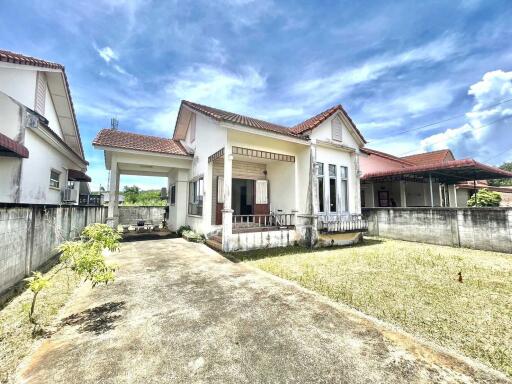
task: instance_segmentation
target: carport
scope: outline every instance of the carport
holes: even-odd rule
[[[439,196],[439,205],[444,206],[457,207],[457,202],[455,184],[463,182],[473,182],[476,190],[476,180],[482,180],[512,178],[512,173],[501,169],[478,162],[472,159],[462,159],[433,164],[414,166],[364,174],[361,179],[362,183],[370,187],[370,192],[373,198],[373,202],[378,201],[374,206],[381,206],[379,192],[375,187],[376,184],[381,183],[398,184],[400,207],[407,207],[408,185],[417,184],[423,184],[424,188],[418,192],[422,194],[427,206],[435,207],[435,194]],[[434,190],[438,187],[438,191]]]
[[[167,186],[173,185],[173,192],[169,191],[169,203],[175,207],[169,214],[169,221],[178,226],[185,223],[185,218],[187,199],[187,176],[192,164],[192,156],[179,142],[169,139],[120,131],[116,129],[102,129],[93,142],[93,147],[104,151],[106,169],[109,170],[109,184],[108,189],[111,197],[109,201],[107,223],[115,228],[119,223],[119,212],[118,207],[119,185],[121,175],[130,175],[168,177]]]

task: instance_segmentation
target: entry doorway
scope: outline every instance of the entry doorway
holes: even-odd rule
[[[255,181],[247,179],[232,179],[232,204],[233,214],[238,215],[250,215],[254,214],[254,203]]]

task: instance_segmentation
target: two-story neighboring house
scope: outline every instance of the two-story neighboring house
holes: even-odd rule
[[[88,164],[85,159],[66,74],[63,65],[7,51],[0,50],[0,202],[9,203],[53,204],[77,204],[80,190],[84,192],[88,190],[87,182],[92,180],[85,174]]]
[[[169,179],[169,225],[173,230],[187,224],[226,251],[287,245],[297,242],[312,244],[325,243],[330,244],[357,241],[365,224],[360,218],[360,185],[359,154],[366,141],[341,106],[335,106],[291,128],[183,100],[180,107],[172,139],[142,135],[110,129],[101,130],[92,144],[97,148],[105,151],[106,168],[110,170],[110,195],[119,194],[119,178],[120,174],[163,176]],[[117,199],[113,198],[109,205],[109,217],[114,226],[118,221]],[[333,231],[346,234],[329,235]]]

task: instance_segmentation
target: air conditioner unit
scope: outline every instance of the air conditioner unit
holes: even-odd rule
[[[64,189],[62,192],[62,202],[69,203],[73,203],[77,201],[78,195],[78,190],[72,189]]]
[[[25,115],[25,127],[27,128],[31,128],[33,129],[38,128],[39,118],[38,116],[34,114],[27,111]]]

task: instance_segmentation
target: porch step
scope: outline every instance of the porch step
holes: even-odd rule
[[[215,250],[220,251],[222,251],[222,240],[219,236],[220,241],[210,238],[205,241],[206,245],[207,245]]]

